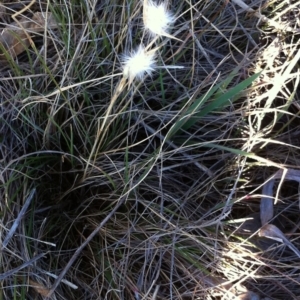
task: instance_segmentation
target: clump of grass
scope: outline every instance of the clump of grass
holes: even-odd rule
[[[6,242],[2,250],[0,296],[4,299],[45,299],[51,294],[53,299],[229,299],[244,294],[283,299],[299,297],[297,258],[279,244],[272,244],[269,249],[262,248],[255,221],[241,224],[259,210],[260,189],[268,173],[281,166],[298,165],[297,60],[298,34],[285,33],[282,37],[284,59],[278,57],[270,63],[262,53],[272,47],[257,38],[263,33],[257,29],[257,21],[232,3],[215,1],[192,3],[188,1],[125,1],[121,6],[119,1],[82,2],[73,0],[66,4],[37,2],[21,14],[29,17],[33,12],[51,11],[59,27],[47,28],[33,37],[36,50],[30,47],[15,59],[9,59],[2,70],[0,118],[0,139],[1,243]],[[282,201],[276,205],[274,220],[299,249],[296,230],[298,222],[297,187],[286,182],[280,193]],[[296,5],[289,7],[281,3],[273,3],[268,16],[276,18],[276,9],[281,5],[286,17],[298,9]],[[5,2],[4,24],[15,11],[23,9],[23,5]],[[284,76],[275,93],[271,86],[277,73]],[[160,16],[158,23],[152,22],[153,11]],[[264,36],[277,35],[265,27]],[[289,27],[297,26],[296,19],[290,19]],[[27,209],[24,215],[20,213],[23,206]],[[32,200],[26,202],[34,190]]]

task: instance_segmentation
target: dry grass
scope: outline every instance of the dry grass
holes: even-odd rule
[[[32,43],[24,44],[24,51],[15,57],[1,47],[1,57],[0,150],[0,234],[1,238],[0,273],[1,282],[0,299],[247,299],[294,299],[300,298],[299,257],[281,244],[258,236],[261,188],[267,178],[279,168],[297,168],[299,159],[299,29],[300,1],[275,1],[271,2],[247,1],[248,12],[241,8],[239,1],[169,1],[169,8],[177,17],[169,34],[178,39],[163,37],[156,39],[151,48],[157,47],[157,68],[152,75],[125,87],[109,107],[122,78],[122,54],[133,50],[143,41],[146,46],[152,38],[142,32],[143,1],[127,0],[44,2],[35,0],[24,10],[23,2],[3,1],[1,12],[1,29],[14,21],[13,15],[30,19],[35,12],[51,13],[57,24],[33,33],[28,30]],[[272,220],[300,250],[298,184],[286,180],[279,191],[279,201],[275,206],[275,215]],[[259,23],[258,14],[263,14],[270,22]],[[261,72],[259,78],[246,79]]]

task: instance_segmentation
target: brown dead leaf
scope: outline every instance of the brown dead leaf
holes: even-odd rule
[[[284,244],[287,246],[300,258],[300,252],[297,247],[294,246],[286,237],[279,228],[272,224],[265,224],[260,230],[258,234],[259,234],[259,236],[265,237],[270,239],[275,240]]]
[[[29,280],[29,285],[39,294],[44,297],[47,297],[47,293],[48,294],[50,290],[41,284],[34,281],[30,279]]]
[[[274,214],[274,203],[273,190],[275,182],[275,180],[279,179],[281,180],[279,185],[275,199],[275,205],[276,203],[276,199],[278,199],[278,195],[280,187],[284,180],[291,180],[296,181],[300,183],[300,170],[294,169],[281,169],[277,171],[277,172],[267,179],[266,183],[264,184],[262,192],[263,196],[261,199],[260,206],[260,211],[261,221],[262,225],[268,224],[269,221],[273,218]]]
[[[0,59],[6,59],[5,53],[9,54],[13,59],[18,55],[24,51],[30,46],[31,42],[31,38],[34,34],[38,32],[43,32],[47,28],[57,28],[57,24],[52,14],[50,13],[47,15],[46,13],[36,12],[31,19],[23,17],[17,22],[14,22],[10,24],[7,24],[6,28],[3,29],[0,35]],[[48,16],[45,20],[44,16]]]
[[[260,296],[253,292],[249,291],[245,293],[240,295],[234,299],[238,300],[259,300],[261,299]]]

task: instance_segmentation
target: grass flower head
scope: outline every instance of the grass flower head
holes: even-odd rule
[[[162,3],[158,4],[154,2],[151,0],[144,0],[143,15],[143,20],[145,28],[153,35],[155,35],[171,37],[168,33],[169,26],[175,21],[175,19],[171,12],[167,10],[167,8],[166,3]]]
[[[123,55],[122,63],[123,71],[123,77],[128,78],[130,85],[134,79],[142,80],[145,75],[146,74],[151,75],[152,71],[153,72],[156,65],[155,60],[156,56],[155,54],[155,50],[146,51],[146,50],[143,45],[140,45],[134,52],[129,55]]]

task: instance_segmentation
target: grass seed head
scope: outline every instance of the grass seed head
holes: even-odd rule
[[[123,71],[123,76],[128,79],[131,84],[134,79],[142,80],[144,78],[145,74],[151,75],[151,74],[154,70],[156,65],[155,60],[156,59],[155,50],[147,51],[146,50],[143,45],[140,45],[135,51],[128,55],[123,55],[122,63]]]
[[[166,3],[162,3],[158,4],[154,2],[151,0],[144,0],[143,13],[143,20],[145,29],[149,31],[149,33],[153,35],[164,36],[169,36],[168,31],[169,27],[175,20],[175,19],[171,12],[167,10],[167,8]]]

